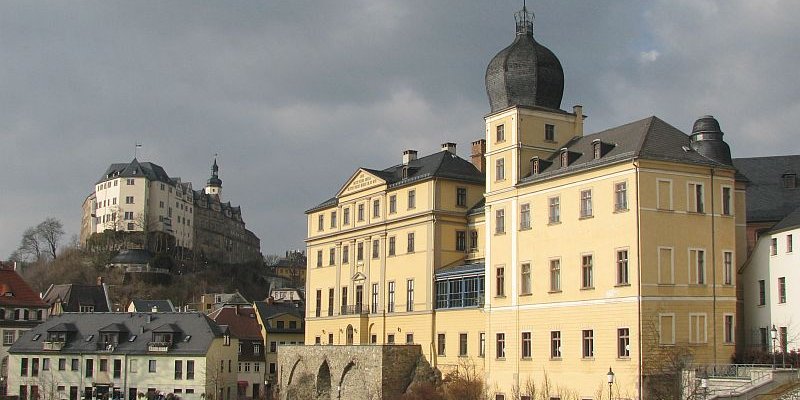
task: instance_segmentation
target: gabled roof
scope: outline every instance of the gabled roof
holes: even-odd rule
[[[0,265],[0,306],[12,306],[35,307],[47,307],[46,303],[40,299],[38,294],[33,290],[15,270],[1,267]]]
[[[740,173],[747,177],[748,183],[746,194],[747,222],[761,222],[780,221],[795,210],[800,204],[800,187],[794,188],[785,188],[783,182],[783,174],[793,174],[800,176],[800,155],[788,155],[786,156],[779,156],[744,158],[737,158],[733,160],[734,165]]]
[[[256,310],[251,306],[240,306],[238,307],[223,307],[209,314],[209,318],[222,325],[227,325],[230,330],[232,336],[240,339],[255,340],[262,340],[261,329],[255,314]]]
[[[97,183],[103,182],[110,179],[123,178],[144,177],[152,181],[159,181],[167,183],[174,184],[173,180],[160,165],[149,162],[140,162],[135,158],[129,163],[118,163],[112,164],[98,181]]]
[[[433,154],[410,161],[407,165],[399,164],[380,170],[364,168],[360,169],[378,177],[386,182],[388,188],[395,188],[427,179],[439,178],[463,181],[481,184],[485,182],[485,175],[478,170],[472,163],[459,157],[451,152],[443,150]],[[308,213],[338,204],[338,199],[334,197],[306,211]]]
[[[175,310],[173,305],[169,299],[159,300],[140,300],[136,299],[131,301],[132,309],[129,306],[129,311],[140,312],[152,312],[154,307],[156,312],[174,312]]]
[[[770,233],[776,233],[787,230],[795,228],[800,227],[800,206],[792,212],[783,219],[776,224],[771,228]]]
[[[61,303],[63,311],[68,312],[76,312],[80,311],[80,306],[94,306],[94,312],[107,312],[111,311],[110,302],[106,290],[106,286],[102,285],[74,284],[61,284],[57,285],[51,285],[42,299],[51,306],[57,302]]]
[[[653,160],[697,164],[726,168],[732,167],[707,158],[691,149],[691,140],[689,136],[655,116],[647,118],[592,134],[575,138],[564,145],[571,154],[569,166],[561,167],[559,158],[560,151],[555,152],[547,159],[552,162],[541,169],[539,174],[531,175],[529,170],[521,182],[531,182],[581,171],[591,168],[639,158]],[[600,159],[594,159],[593,143],[597,139],[609,148]]]
[[[57,354],[65,354],[96,353],[100,347],[101,332],[111,326],[123,335],[110,354],[148,354],[148,343],[153,340],[153,332],[158,328],[166,326],[181,333],[175,337],[167,354],[186,355],[206,355],[214,338],[222,338],[223,332],[219,325],[201,313],[129,313],[66,313],[51,317],[39,325],[24,333],[8,350],[12,353],[43,353],[43,340],[32,340],[36,334],[46,337],[46,332],[68,332],[66,345]]]

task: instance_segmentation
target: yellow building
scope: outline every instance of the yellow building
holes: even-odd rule
[[[531,382],[550,397],[607,398],[609,368],[615,373],[614,398],[648,398],[664,388],[665,376],[676,372],[674,363],[728,364],[735,351],[736,303],[734,270],[744,258],[744,186],[737,178],[722,131],[713,116],[700,117],[688,136],[655,116],[584,136],[582,107],[561,111],[564,75],[556,55],[533,39],[532,15],[524,9],[516,15],[516,41],[496,55],[486,70],[486,86],[492,111],[485,117],[485,139],[474,143],[476,171],[461,180],[430,174],[414,175],[414,153],[407,153],[403,164],[381,171],[359,169],[334,197],[308,212],[307,344],[419,343],[432,364],[444,370],[466,361],[482,369],[494,398],[504,400],[527,394]]]

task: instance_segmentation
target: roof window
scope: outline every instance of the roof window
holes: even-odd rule
[[[794,173],[784,173],[782,176],[783,183],[783,187],[787,189],[794,189],[797,187],[797,183],[796,174]]]
[[[35,334],[32,339],[32,341],[38,341],[41,336],[41,334]]]

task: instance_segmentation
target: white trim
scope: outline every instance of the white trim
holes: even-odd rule
[[[636,296],[628,296],[626,297],[620,297],[605,299],[581,300],[543,303],[512,306],[493,307],[487,311],[492,312],[500,312],[512,310],[526,310],[549,309],[567,307],[574,307],[591,306],[615,304],[626,304],[635,303],[640,299]]]
[[[736,344],[736,321],[735,314],[731,313],[723,313],[723,344]],[[731,336],[731,341],[725,341],[725,321],[728,316],[732,317]]]
[[[696,213],[700,214],[705,213],[705,210],[711,207],[706,207],[705,184],[704,182],[696,181],[686,181],[686,211],[692,213]],[[701,202],[703,205],[703,210],[698,210],[698,204],[695,197],[695,190],[691,190],[691,186],[700,186],[701,190],[700,197]],[[690,210],[690,206],[694,206],[693,209]]]
[[[708,268],[707,259],[706,255],[707,253],[705,248],[698,248],[689,247],[687,250],[688,263],[687,268],[687,276],[689,285],[695,284],[693,285],[707,285],[708,283],[707,277],[708,273]],[[699,255],[699,251],[703,251],[703,281],[701,284],[699,281],[699,277],[697,273],[697,259],[696,257],[693,264],[692,253],[695,252],[695,256]],[[692,279],[694,276],[694,282]]]
[[[666,246],[657,246],[657,255],[658,273],[657,284],[666,284],[675,285],[675,270],[674,266],[675,252],[674,247]],[[670,250],[670,282],[661,282],[661,271],[662,267],[661,262],[661,250]]]
[[[689,343],[692,344],[704,343],[708,343],[708,318],[707,313],[689,313],[689,322],[688,326],[689,330]],[[702,316],[703,324],[703,341],[693,341],[694,338],[692,334],[693,332],[693,323],[692,318],[695,317]],[[699,323],[699,317],[697,323]]]
[[[676,342],[675,330],[676,322],[676,317],[675,313],[658,313],[658,322],[659,344],[662,345],[674,345]],[[663,331],[662,322],[662,317],[671,317],[672,321],[671,325],[672,342],[665,342],[662,337],[661,332]]]
[[[666,210],[672,211],[676,208],[674,206],[673,183],[672,179],[656,178],[656,209],[661,211]],[[660,207],[661,205],[660,192],[660,182],[665,182],[669,183],[669,192],[670,196],[669,201],[668,208],[664,208]]]

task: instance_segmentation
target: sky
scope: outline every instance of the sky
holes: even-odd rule
[[[51,216],[63,221],[67,239],[79,232],[82,202],[110,163],[131,161],[138,141],[138,160],[158,163],[171,175],[193,182],[195,190],[205,185],[214,155],[218,153],[224,200],[241,206],[247,227],[260,237],[264,255],[305,247],[306,210],[333,196],[358,167],[385,168],[400,163],[403,150],[416,148],[421,156],[438,151],[442,142],[457,142],[459,155],[468,159],[470,142],[482,137],[489,107],[484,84],[485,68],[493,56],[514,40],[514,14],[522,5],[520,0],[477,0],[203,1],[0,1],[0,197],[5,205],[0,213],[0,260],[16,249],[24,230]],[[687,133],[697,118],[708,113],[717,117],[735,158],[800,153],[795,127],[800,119],[799,37],[800,2],[789,0],[688,0],[614,1],[530,0],[527,7],[535,12],[535,39],[556,53],[565,71],[564,110],[583,105],[587,134],[655,115]]]

